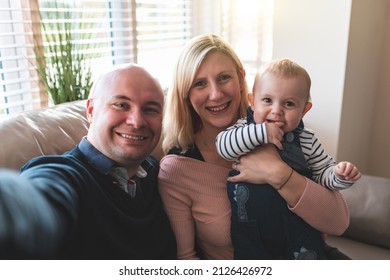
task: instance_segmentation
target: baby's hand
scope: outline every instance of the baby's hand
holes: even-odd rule
[[[284,134],[282,130],[278,125],[277,123],[265,123],[267,135],[267,142],[270,143],[274,144],[276,146],[281,150],[283,149],[283,147],[281,143],[281,141],[283,138],[283,134]]]
[[[351,181],[357,181],[361,176],[361,174],[355,165],[349,162],[345,161],[341,162],[337,165],[335,170],[336,176],[340,178],[341,179]]]

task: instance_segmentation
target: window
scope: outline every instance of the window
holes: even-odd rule
[[[144,66],[153,70],[154,74],[157,76],[164,87],[168,87],[170,82],[170,75],[174,60],[187,40],[189,40],[193,35],[191,31],[192,27],[192,1],[175,1],[141,0],[136,2],[137,4],[136,14],[137,18],[137,61]]]
[[[250,80],[255,68],[263,61],[270,58],[271,26],[267,23],[271,22],[273,0],[217,0],[213,1],[195,0],[172,0],[168,1],[152,0],[87,0],[73,1],[57,0],[60,8],[72,13],[72,24],[84,24],[84,28],[75,27],[79,36],[76,42],[80,45],[89,45],[84,51],[95,55],[91,63],[93,79],[112,65],[132,62],[136,62],[152,70],[164,87],[169,87],[170,75],[174,60],[185,43],[192,37],[198,34],[210,32],[220,34],[232,43],[243,62]],[[51,105],[43,86],[39,82],[35,69],[34,38],[41,36],[42,45],[48,44],[42,36],[38,8],[42,15],[42,21],[52,21],[53,8],[49,6],[50,0],[0,0],[0,70],[1,80],[0,103],[0,116]]]
[[[31,31],[25,29],[27,22],[32,22],[29,18],[28,10],[22,7],[22,2],[18,1],[12,1],[0,0],[1,9],[0,12],[1,16],[0,27],[0,71],[1,77],[0,106],[0,114],[8,114],[22,110],[34,109],[40,107],[40,101],[38,86],[32,86],[33,83],[37,81],[36,76],[29,63],[30,58],[28,53],[31,42]]]
[[[241,1],[233,0],[222,0],[222,26],[221,30],[222,36],[230,42],[239,56],[246,70],[248,86],[251,89],[256,71],[260,65],[272,58],[272,32],[273,12],[274,0],[245,0]]]

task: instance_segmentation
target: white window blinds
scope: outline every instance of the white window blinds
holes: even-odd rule
[[[150,0],[139,0],[136,7],[137,29],[137,48],[138,62],[144,66],[152,70],[159,79],[165,89],[169,85],[174,61],[182,47],[192,36],[191,32],[192,26],[192,20],[191,13],[193,1],[187,0],[172,0],[168,1]]]
[[[160,79],[165,86],[168,82],[167,69],[172,61],[172,57],[190,36],[191,17],[190,12],[191,5],[189,0],[152,1],[148,0],[116,0],[76,1],[24,0],[14,1],[0,0],[0,68],[1,80],[0,103],[0,115],[7,114],[48,106],[46,93],[35,72],[34,47],[34,37],[36,49],[39,45],[47,47],[50,43],[46,33],[53,37],[58,33],[52,25],[69,23],[75,28],[73,40],[85,54],[93,54],[95,58],[91,62],[92,76],[95,77],[112,65],[133,62],[137,62],[151,69]],[[41,13],[43,22],[48,26],[47,30],[40,30],[38,7]],[[36,38],[40,38],[41,43],[36,43]]]
[[[248,86],[251,89],[256,71],[264,63],[272,58],[272,45],[273,39],[272,37],[274,0],[222,0],[222,28],[221,32],[223,37],[227,39],[233,46],[245,67],[247,75]]]
[[[234,47],[242,60],[249,76],[259,64],[271,57],[272,41],[272,18],[273,0],[215,0],[211,1],[197,0],[171,0],[167,1],[155,0],[82,0],[74,1],[58,0],[60,11],[72,14],[70,22],[74,27],[76,36],[74,41],[85,53],[94,55],[91,65],[93,78],[113,65],[131,62],[136,62],[150,69],[160,80],[164,88],[170,86],[172,67],[177,56],[184,44],[192,37],[201,33],[211,32],[223,35]],[[51,105],[43,85],[39,80],[35,70],[34,37],[42,42],[36,46],[43,47],[48,45],[40,25],[38,7],[42,14],[44,23],[56,21],[66,22],[66,18],[53,19],[54,11],[50,3],[56,0],[0,0],[0,115],[9,114]],[[54,30],[46,30],[50,33]]]
[[[30,8],[25,1],[12,1],[0,0],[0,71],[1,79],[0,102],[0,114],[8,114],[24,110],[38,108],[46,102],[45,98],[40,98],[36,75],[32,63],[33,56],[32,39],[32,21]]]

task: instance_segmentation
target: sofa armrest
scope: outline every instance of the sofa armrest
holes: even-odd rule
[[[353,187],[341,191],[348,204],[350,215],[350,225],[344,234],[344,236],[354,240],[386,248],[390,248],[390,179],[366,175],[363,175],[361,179],[357,181]]]

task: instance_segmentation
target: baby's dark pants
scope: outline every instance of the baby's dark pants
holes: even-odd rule
[[[272,186],[265,184],[260,185],[243,182],[235,183],[228,182],[227,188],[230,201],[232,206],[231,229],[231,234],[234,250],[235,259],[326,259],[325,254],[325,244],[321,233],[308,224],[293,212],[289,210],[286,202]],[[298,132],[296,131],[284,135],[283,145],[284,149],[279,152],[284,161],[296,171],[305,176],[312,179],[312,174],[306,163],[301,147]],[[231,170],[230,177],[238,174],[237,170]]]

